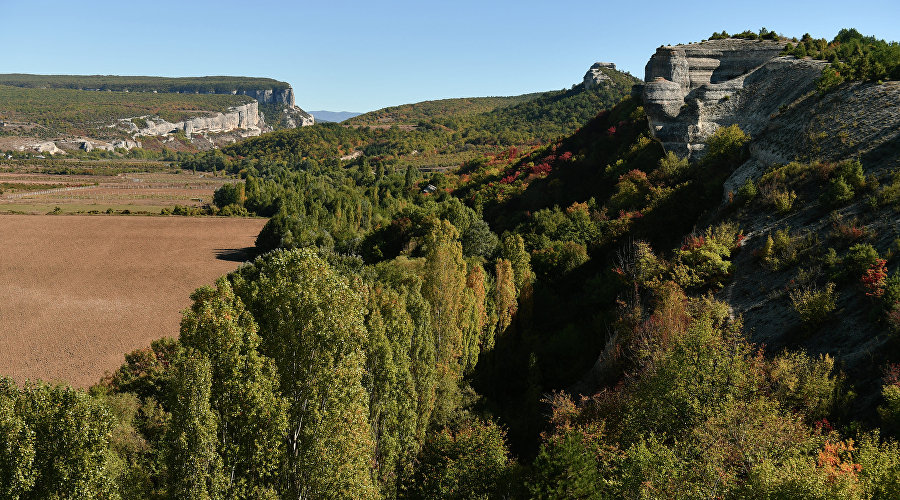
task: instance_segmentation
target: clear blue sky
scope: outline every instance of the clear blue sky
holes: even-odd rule
[[[568,87],[579,81],[592,62],[609,61],[641,78],[645,62],[659,45],[698,41],[723,28],[731,33],[763,27],[791,36],[811,35],[831,39],[841,27],[855,27],[865,34],[900,41],[900,0],[843,2],[798,0],[723,2],[590,1],[472,0],[437,1],[373,0],[230,1],[85,1],[0,0],[0,73],[163,75],[167,76],[238,75],[269,77],[290,82],[296,91],[298,105],[309,110],[366,111],[397,104],[449,97],[510,95]]]

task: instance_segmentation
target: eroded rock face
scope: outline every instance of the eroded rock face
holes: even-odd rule
[[[667,148],[683,156],[698,156],[702,153],[703,141],[719,127],[737,123],[745,132],[752,134],[764,127],[770,114],[784,104],[792,102],[801,95],[812,89],[826,63],[820,61],[798,60],[792,57],[777,57],[787,42],[727,39],[707,41],[695,44],[659,47],[646,66],[643,97],[652,132]]]
[[[276,90],[270,89],[244,90],[239,93],[249,96],[264,104],[278,104],[295,107],[295,97],[292,87],[287,87],[289,88]]]
[[[600,69],[602,68],[616,70],[616,67],[614,63],[600,62],[596,62],[588,70],[583,79],[583,83],[586,89],[596,88],[604,82],[612,80]]]
[[[245,129],[252,135],[258,135],[264,123],[261,121],[258,108],[259,103],[254,101],[244,105],[232,108],[227,112],[204,117],[195,117],[187,120],[174,123],[159,119],[146,119],[146,127],[139,128],[130,120],[125,120],[121,122],[131,127],[131,133],[135,136],[159,136],[183,130],[184,134],[227,132],[238,129]]]

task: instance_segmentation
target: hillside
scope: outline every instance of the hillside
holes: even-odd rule
[[[4,85],[28,88],[58,88],[82,90],[176,93],[214,93],[218,94],[273,91],[277,96],[291,89],[288,83],[266,78],[219,76],[171,78],[167,77],[100,75],[45,75],[23,74],[0,74],[0,85]]]
[[[433,100],[390,107],[362,114],[346,121],[346,125],[374,127],[415,127],[421,122],[429,121],[438,118],[447,118],[485,113],[499,108],[513,105],[536,98],[541,93],[532,93],[518,96],[502,97],[480,97]]]
[[[116,123],[118,119],[154,116],[170,122],[183,121],[192,117],[205,116],[226,112],[230,109],[253,102],[251,97],[240,95],[208,95],[151,93],[95,92],[62,88],[29,88],[0,85],[0,121],[4,121],[3,134],[10,135],[23,130],[43,138],[51,138],[63,135],[87,135],[103,138],[109,135],[117,136],[116,131],[106,131],[108,126]]]
[[[47,427],[86,437],[80,442],[35,436],[0,457],[22,492],[67,491],[58,469],[77,470],[101,485],[85,493],[161,499],[175,495],[306,498],[756,498],[891,499],[900,492],[900,162],[900,81],[889,80],[900,57],[897,46],[844,29],[833,41],[792,40],[763,29],[686,45],[661,46],[650,58],[643,87],[608,63],[595,63],[578,86],[484,112],[431,117],[406,128],[322,125],[264,134],[211,152],[178,156],[181,168],[236,175],[242,182],[224,184],[213,196],[220,212],[270,217],[254,242],[257,258],[193,294],[176,339],[162,339],[128,355],[122,366],[85,393],[37,384],[0,384],[0,432],[17,437]],[[787,44],[803,43],[806,57]],[[440,160],[457,168],[433,168]]]

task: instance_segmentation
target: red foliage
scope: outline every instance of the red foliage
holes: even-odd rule
[[[845,442],[832,443],[827,440],[819,452],[817,463],[818,467],[825,469],[828,475],[829,481],[834,481],[843,476],[850,476],[855,478],[862,468],[860,464],[853,463],[852,458],[852,452],[855,450],[852,439]]]
[[[702,236],[696,236],[692,235],[687,237],[684,243],[681,247],[681,251],[687,251],[699,249],[705,245],[705,237],[701,235]]]
[[[607,135],[611,136],[614,135],[615,135],[616,131],[617,130],[615,126],[612,126],[607,129]]]
[[[647,174],[639,169],[634,169],[619,176],[619,181],[624,181],[626,180],[634,182],[642,182],[647,180]]]
[[[501,184],[509,184],[516,180],[516,179],[519,175],[519,171],[517,171],[505,177],[503,177],[500,181]]]
[[[559,160],[564,161],[568,161],[573,157],[573,153],[567,151],[563,153],[563,154],[559,156]]]
[[[866,290],[866,295],[873,297],[881,297],[884,295],[887,276],[886,259],[876,259],[871,268],[867,269],[861,278],[861,282]]]
[[[838,223],[834,225],[836,230],[841,237],[850,241],[857,241],[868,235],[867,230],[859,227],[853,224]]]
[[[740,248],[742,245],[742,243],[746,237],[743,233],[741,233],[737,235],[735,243],[735,248]]]
[[[540,175],[541,174],[549,174],[552,170],[552,166],[545,162],[538,165],[533,166],[531,169],[531,173]]]

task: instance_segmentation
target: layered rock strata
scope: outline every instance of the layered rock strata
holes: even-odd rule
[[[258,110],[259,103],[254,101],[237,107],[231,108],[226,113],[218,113],[211,116],[195,117],[186,120],[173,123],[158,118],[142,117],[147,125],[139,128],[131,119],[125,119],[118,121],[134,136],[155,136],[164,135],[181,131],[188,135],[199,133],[211,133],[226,132],[238,129],[245,129],[249,135],[259,135],[264,124]]]
[[[769,115],[783,104],[791,102],[812,88],[825,63],[817,61],[799,61],[791,57],[778,57],[786,42],[728,39],[707,41],[695,44],[659,47],[646,66],[643,97],[652,132],[667,148],[683,156],[694,156],[702,151],[704,140],[719,127],[736,123],[751,135],[765,125]]]

